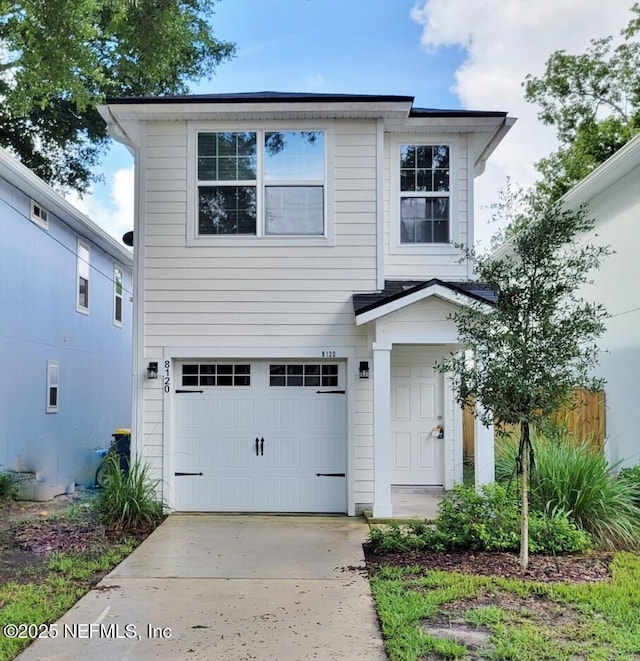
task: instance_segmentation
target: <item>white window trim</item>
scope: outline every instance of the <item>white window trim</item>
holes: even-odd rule
[[[30,220],[36,224],[44,229],[49,230],[49,214],[48,210],[43,207],[32,198],[30,206]],[[42,216],[44,213],[44,219]]]
[[[390,137],[389,174],[389,218],[390,254],[449,255],[459,255],[461,251],[454,246],[460,241],[459,213],[459,182],[460,176],[458,164],[460,142],[447,135],[432,135],[428,139],[412,134],[397,134]],[[400,149],[401,145],[444,145],[449,147],[450,171],[450,179],[449,202],[450,244],[427,244],[401,243],[400,230]]]
[[[46,386],[46,413],[59,413],[60,380],[59,365],[57,361],[47,361]],[[55,387],[57,391],[56,396],[56,405],[50,405],[50,395],[52,387]]]
[[[79,238],[78,238],[77,243],[76,259],[77,263],[75,288],[76,302],[76,310],[83,314],[89,314],[91,298],[90,271],[90,257],[91,253],[89,243]],[[81,276],[85,278],[85,274],[88,285],[88,306],[84,306],[80,304],[80,284],[79,280]],[[80,255],[82,249],[86,250],[88,254],[87,260],[82,259]]]
[[[123,327],[124,309],[124,271],[122,267],[117,264],[114,264],[113,277],[113,325],[121,329]],[[117,301],[119,297],[121,302],[120,304],[121,320],[116,319]],[[120,273],[121,290],[122,290],[120,294],[117,293],[117,274]]]
[[[334,187],[334,140],[332,128],[333,123],[323,120],[318,122],[284,122],[280,121],[266,122],[262,121],[244,124],[221,122],[194,122],[190,124],[187,137],[187,179],[188,183],[187,204],[187,225],[186,246],[242,246],[246,247],[272,245],[277,246],[335,246],[333,197]],[[324,221],[324,235],[264,235],[264,213],[263,200],[265,183],[263,179],[262,164],[262,150],[258,148],[257,181],[257,235],[199,235],[197,231],[198,223],[197,134],[207,132],[258,132],[258,143],[264,132],[272,131],[298,131],[296,130],[323,131],[325,135]]]

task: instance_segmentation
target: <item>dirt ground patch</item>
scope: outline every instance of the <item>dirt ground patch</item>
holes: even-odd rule
[[[611,575],[610,566],[614,554],[603,552],[557,556],[531,555],[528,569],[524,571],[520,568],[518,555],[511,553],[462,552],[422,552],[378,555],[373,553],[369,545],[364,545],[368,571],[373,572],[382,565],[401,566],[418,566],[424,569],[460,572],[475,575],[529,580],[547,583],[560,581],[581,582],[590,582],[608,579]]]
[[[48,556],[55,551],[66,552],[83,552],[102,548],[108,544],[108,537],[105,528],[95,520],[95,516],[89,505],[93,496],[92,492],[80,491],[73,494],[58,496],[54,500],[45,502],[12,501],[4,503],[0,506],[0,585],[11,581],[24,582],[37,582],[45,573],[45,563]],[[69,515],[71,505],[77,505]]]

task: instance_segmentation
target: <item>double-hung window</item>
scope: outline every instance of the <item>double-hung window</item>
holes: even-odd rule
[[[113,322],[115,326],[122,327],[123,317],[123,270],[118,266],[114,264],[114,317]]]
[[[260,236],[326,236],[325,195],[325,132],[320,130],[308,131],[261,131],[201,132],[197,134],[197,236],[231,235]]]
[[[77,247],[77,311],[89,314],[89,309],[90,255],[89,245],[78,238]]]
[[[448,145],[424,145],[402,144],[400,148],[400,244],[445,244],[451,240],[450,149]]]

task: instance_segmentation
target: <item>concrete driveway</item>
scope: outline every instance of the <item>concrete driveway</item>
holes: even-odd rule
[[[51,659],[77,660],[94,659],[152,659],[226,661],[262,660],[277,661],[357,659],[376,661],[386,659],[367,579],[359,569],[364,567],[361,545],[368,531],[361,519],[338,517],[237,516],[219,515],[177,515],[169,517],[150,537],[57,623],[57,638],[36,640],[20,657],[21,661]]]

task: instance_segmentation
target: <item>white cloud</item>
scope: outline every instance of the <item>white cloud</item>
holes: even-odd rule
[[[537,118],[538,108],[524,101],[522,84],[527,74],[542,75],[547,58],[555,51],[562,49],[572,53],[584,52],[592,38],[618,34],[631,18],[630,0],[608,0],[605,5],[599,0],[448,0],[426,0],[415,6],[411,14],[412,18],[423,26],[422,44],[429,53],[441,47],[462,47],[466,53],[464,61],[457,71],[454,89],[465,109],[504,110],[519,119],[490,159],[486,172],[476,182],[476,207],[494,202],[508,175],[522,186],[530,186],[538,177],[533,164],[557,147],[553,128],[543,126]],[[486,226],[489,211],[480,209],[477,213],[477,237],[485,243],[496,228]]]
[[[133,229],[134,197],[134,167],[117,169],[108,179],[106,185],[108,193],[106,201],[104,195],[97,195],[95,189],[83,198],[72,192],[66,196],[67,200],[75,206],[97,224],[119,241],[124,233]]]

